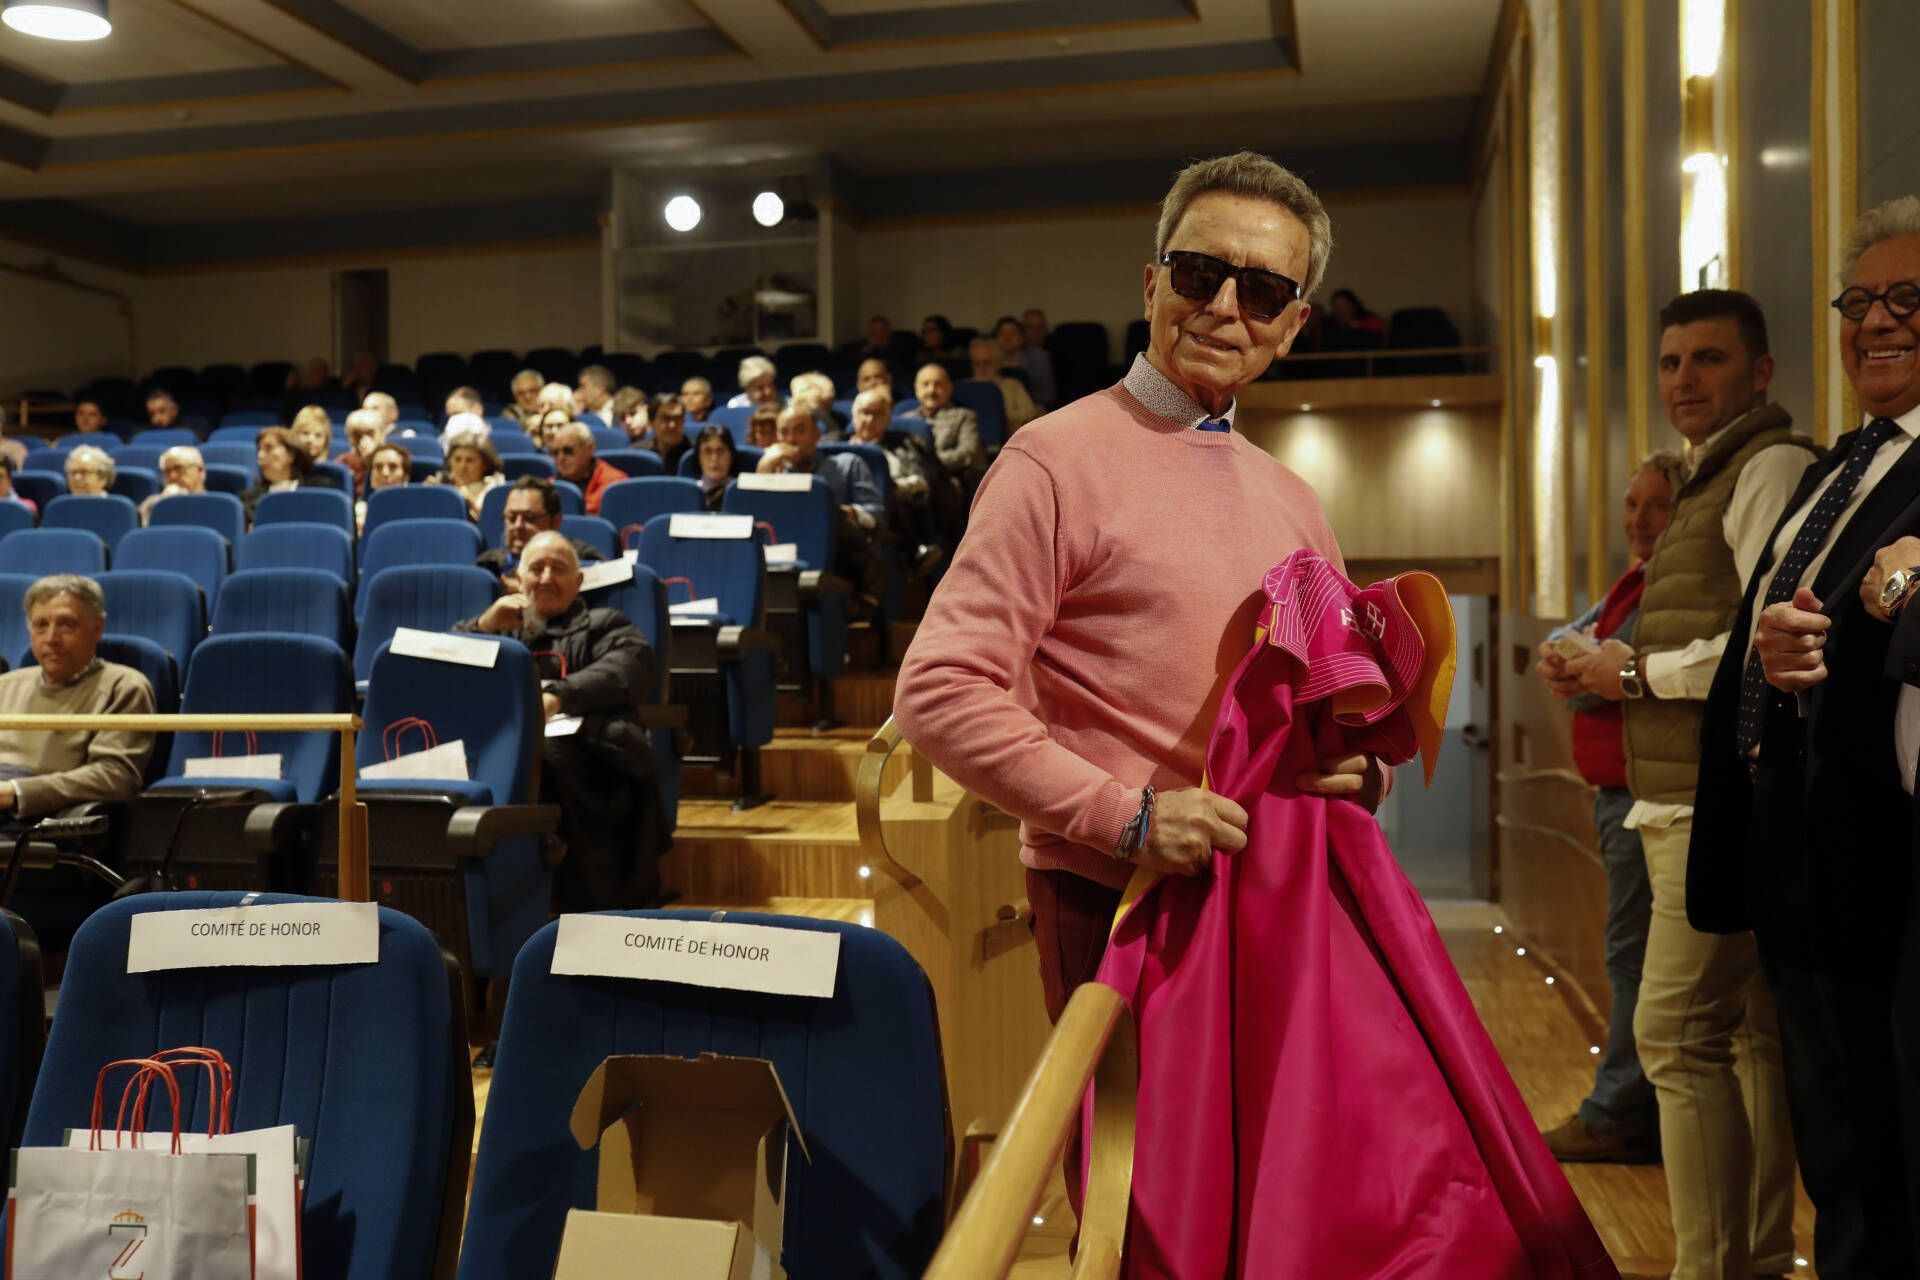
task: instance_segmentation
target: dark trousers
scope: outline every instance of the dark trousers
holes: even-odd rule
[[[1651,1142],[1657,1134],[1657,1115],[1653,1092],[1639,1061],[1633,1025],[1651,920],[1652,890],[1639,833],[1623,825],[1634,800],[1627,788],[1599,788],[1595,800],[1594,821],[1608,881],[1608,912],[1604,936],[1605,966],[1612,993],[1607,1037],[1590,1094],[1579,1106],[1580,1119],[1590,1127],[1612,1133],[1630,1142]]]
[[[578,734],[543,740],[541,801],[561,806],[560,835],[567,845],[566,856],[555,872],[552,906],[561,913],[645,906],[658,898],[660,890],[659,859],[664,846],[662,808],[652,776],[635,777],[609,766],[602,746]]]
[[[1124,892],[1070,872],[1027,869],[1026,878],[1044,999],[1050,1021],[1057,1023],[1075,989],[1095,977],[1109,937],[1114,916]],[[1070,1131],[1064,1157],[1067,1190],[1076,1215],[1081,1211],[1080,1167],[1082,1156],[1082,1137],[1078,1118]]]
[[[1811,969],[1793,949],[1759,935],[1760,963],[1777,1006],[1788,1105],[1801,1175],[1816,1213],[1814,1263],[1823,1280],[1886,1280],[1914,1276],[1914,1249],[1892,1039],[1893,978],[1884,964],[1835,974]]]
[[[1909,910],[1896,969],[1892,1029],[1909,1202],[1909,1220],[1915,1232],[1914,1257],[1920,1260],[1920,876],[1914,878],[1914,898]]]
[[[868,529],[849,516],[843,519],[838,540],[835,570],[855,584],[858,594],[874,601],[883,599],[886,591],[885,566],[877,531]]]

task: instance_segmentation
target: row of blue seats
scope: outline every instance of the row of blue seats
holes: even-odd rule
[[[840,959],[831,996],[806,999],[642,980],[609,981],[553,973],[558,923],[545,923],[517,952],[477,1156],[465,1010],[438,937],[415,917],[383,905],[377,963],[329,968],[185,969],[130,976],[125,961],[134,919],[149,912],[237,907],[241,892],[140,893],[98,909],[72,938],[51,1033],[46,1032],[41,955],[30,929],[0,916],[0,1122],[10,1142],[54,1147],[91,1122],[93,1082],[102,1065],[190,1042],[220,1050],[234,1068],[233,1128],[245,1131],[292,1123],[314,1149],[301,1212],[303,1274],[346,1280],[492,1280],[551,1275],[569,1210],[594,1208],[598,1149],[582,1150],[567,1130],[574,1098],[609,1054],[742,1055],[771,1059],[804,1138],[786,1156],[784,1272],[794,1280],[909,1280],[925,1271],[943,1232],[951,1135],[935,1004],[926,974],[894,938],[857,924],[732,912],[730,922],[835,935]],[[182,1088],[182,1128],[206,1123],[205,1092]],[[708,920],[710,911],[616,912],[634,920]],[[270,893],[243,899],[263,906],[315,899]],[[156,1106],[148,1123],[165,1130],[174,1118]]]

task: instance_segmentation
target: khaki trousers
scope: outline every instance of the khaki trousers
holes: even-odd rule
[[[1728,1280],[1793,1271],[1794,1153],[1788,1120],[1777,1018],[1752,934],[1714,935],[1694,931],[1686,918],[1685,886],[1691,817],[1667,827],[1640,829],[1653,893],[1652,917],[1634,1023],[1640,1058],[1655,1091],[1676,1248],[1673,1280]],[[1736,1076],[1736,1046],[1746,1071]]]

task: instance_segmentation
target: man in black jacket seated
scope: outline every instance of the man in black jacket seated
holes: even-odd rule
[[[476,560],[476,565],[495,574],[511,592],[521,590],[517,567],[530,540],[540,532],[559,530],[563,518],[559,493],[550,481],[534,476],[523,476],[514,483],[503,508],[504,546],[487,549]],[[569,539],[577,559],[583,561],[603,559],[598,550],[583,542]]]
[[[1909,907],[1914,852],[1913,743],[1895,727],[1906,674],[1881,599],[1874,553],[1891,545],[1882,570],[1907,548],[1896,540],[1920,530],[1920,264],[1920,202],[1909,198],[1872,209],[1852,228],[1845,245],[1839,340],[1841,361],[1866,419],[1809,468],[1777,524],[1752,580],[1708,698],[1687,889],[1690,924],[1704,932],[1754,931],[1778,1009],[1790,1111],[1803,1179],[1815,1208],[1815,1264],[1822,1278],[1915,1276],[1910,1180],[1920,1153],[1920,1091],[1914,1071],[1920,998]]]
[[[519,561],[520,591],[503,596],[479,616],[456,623],[454,630],[512,636],[534,652],[542,681],[542,703],[550,727],[543,741],[542,796],[561,807],[560,833],[567,851],[555,875],[553,905],[559,912],[645,906],[659,899],[658,859],[669,845],[648,733],[635,714],[656,682],[655,655],[638,629],[616,610],[591,608],[579,599],[583,574],[569,538],[549,530],[527,541]],[[554,733],[556,716],[579,724],[565,733]]]

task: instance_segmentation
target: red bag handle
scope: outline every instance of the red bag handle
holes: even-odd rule
[[[772,523],[764,519],[755,521],[755,528],[765,530],[768,537],[769,544],[778,544],[779,540]]]
[[[669,586],[674,583],[682,584],[687,588],[689,602],[699,598],[691,577],[668,577],[661,580],[664,586]]]
[[[214,731],[212,735],[211,748],[214,757],[220,757],[223,752],[223,744],[225,736],[225,731]],[[258,754],[258,745],[256,733],[251,730],[245,730],[246,754],[253,755]]]
[[[152,1059],[170,1064],[204,1065],[208,1069],[210,1090],[209,1101],[208,1137],[232,1133],[233,1069],[219,1050],[197,1046],[184,1046],[157,1052]],[[136,1082],[139,1086],[134,1103],[132,1125],[135,1131],[146,1131],[146,1107],[153,1072],[144,1072],[128,1084],[122,1098],[122,1112],[126,1109],[128,1093],[133,1093]]]
[[[182,1153],[181,1142],[179,1091],[172,1068],[168,1063],[149,1058],[116,1060],[102,1068],[97,1078],[92,1110],[89,1150],[97,1151],[105,1149],[102,1140],[102,1126],[104,1106],[104,1088],[108,1075],[118,1067],[129,1066],[137,1068],[143,1077],[150,1074],[159,1076],[166,1084],[173,1106],[171,1137],[171,1153],[177,1155]],[[119,1147],[125,1130],[123,1124],[117,1123],[115,1147]],[[123,1092],[123,1106],[127,1098]]]
[[[560,670],[560,679],[568,679],[568,666],[564,654],[553,650],[543,650],[541,651],[533,651],[530,656],[536,659],[543,657],[552,657],[558,663]]]
[[[397,757],[405,730],[417,728],[421,731],[426,749],[430,750],[438,745],[437,735],[429,721],[417,716],[401,717],[389,724],[383,732],[383,750],[385,759],[391,761]]]

